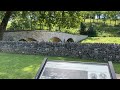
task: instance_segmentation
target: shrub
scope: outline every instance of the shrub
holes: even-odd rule
[[[94,29],[93,25],[91,24],[88,29],[87,31],[87,35],[90,37],[94,37],[98,35],[97,34],[95,30]]]
[[[81,21],[79,33],[83,35],[86,35],[86,25],[82,22]]]

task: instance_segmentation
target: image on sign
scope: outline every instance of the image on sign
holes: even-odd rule
[[[95,73],[91,73],[90,75],[91,79],[97,79],[97,75]]]
[[[102,79],[106,79],[107,78],[106,74],[102,73],[98,76]]]
[[[44,78],[49,79],[74,79],[72,78],[77,79],[84,79],[88,78],[88,72],[87,71],[75,70],[62,69],[52,68],[45,68],[45,69],[41,77],[42,80],[42,78],[46,79]]]

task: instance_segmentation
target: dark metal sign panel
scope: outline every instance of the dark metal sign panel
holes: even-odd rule
[[[115,74],[114,69],[111,71],[109,67],[109,63],[91,63],[75,62],[59,61],[55,60],[57,61],[50,61],[45,60],[42,65],[42,66],[38,72],[37,76],[36,74],[36,79],[114,79],[116,78],[114,74]]]

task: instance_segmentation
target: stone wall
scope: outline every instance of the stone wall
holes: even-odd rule
[[[63,56],[78,57],[84,59],[94,59],[100,61],[98,60],[102,61],[106,61],[110,60],[114,62],[120,62],[120,45],[116,44],[86,44],[70,43],[57,43],[41,42],[28,42],[30,43],[24,42],[17,42],[11,41],[13,42],[7,41],[8,42],[4,41],[1,41],[0,44],[0,51],[3,52],[15,53],[30,54],[38,54],[42,55],[57,56]]]

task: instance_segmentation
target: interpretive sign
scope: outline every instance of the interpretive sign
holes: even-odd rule
[[[46,58],[43,63],[38,72],[35,78],[36,79],[116,79],[116,77],[113,66],[111,61],[110,61],[107,63],[93,63],[89,62],[88,64],[88,62],[68,61],[52,60],[47,60],[47,58]]]

